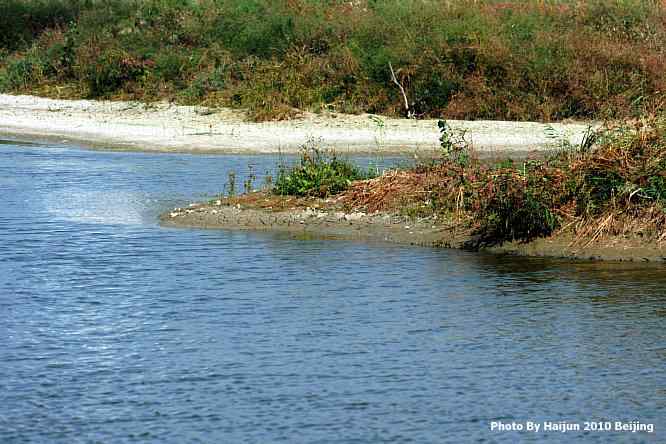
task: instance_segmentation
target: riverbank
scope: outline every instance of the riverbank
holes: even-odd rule
[[[666,9],[661,1],[585,2],[475,1],[417,2],[356,0],[352,2],[247,0],[161,2],[120,0],[111,2],[13,0],[0,5],[0,16],[5,17],[0,33],[0,92],[70,99],[166,100],[183,105],[201,105],[244,110],[250,120],[265,121],[293,118],[300,111],[330,111],[354,114],[368,113],[396,117],[412,115],[427,118],[553,122],[570,119],[606,121],[635,118],[664,109],[661,94],[666,88],[666,60],[663,43],[666,39]]]
[[[564,230],[546,238],[541,238],[526,242],[515,241],[496,245],[479,246],[478,238],[471,229],[458,226],[455,220],[435,216],[425,217],[412,217],[395,213],[352,211],[346,211],[339,198],[327,199],[302,199],[290,197],[275,196],[268,193],[261,192],[234,198],[223,198],[207,203],[197,203],[185,208],[177,208],[161,215],[160,219],[163,226],[173,227],[281,232],[300,238],[307,237],[385,242],[428,247],[439,247],[489,252],[499,254],[572,259],[666,263],[666,243],[647,240],[638,235],[632,236],[612,236],[594,240],[579,238],[570,231]]]
[[[534,156],[518,161],[510,159],[497,162],[482,161],[463,137],[441,121],[440,156],[407,169],[388,170],[377,177],[373,171],[365,172],[352,164],[314,146],[302,150],[300,162],[290,166],[278,165],[277,179],[268,181],[265,191],[235,196],[231,186],[229,196],[210,203],[173,211],[161,218],[165,224],[214,228],[257,229],[380,240],[421,245],[441,246],[524,255],[595,259],[664,262],[666,253],[666,119],[654,116],[620,126],[610,126],[589,133],[578,146],[565,146],[560,151],[541,158]]]
[[[72,100],[59,100],[36,97],[0,94],[0,134],[82,142],[106,149],[140,150],[147,151],[244,154],[251,153],[297,153],[302,145],[309,140],[314,140],[321,148],[333,149],[340,153],[401,154],[431,154],[439,148],[439,132],[436,120],[393,119],[371,115],[353,115],[330,113],[304,113],[292,120],[256,123],[246,121],[242,112],[226,109],[213,109],[196,106],[180,106],[167,103],[142,104],[137,102]],[[574,144],[580,142],[589,127],[587,123],[545,124],[526,122],[472,121],[448,121],[453,129],[466,132],[466,136],[480,155],[494,156],[522,155],[529,151],[549,151],[554,145],[553,134]]]

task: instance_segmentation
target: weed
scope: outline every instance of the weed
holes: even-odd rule
[[[384,119],[378,116],[370,115],[369,119],[374,123],[377,130],[378,134],[375,138],[375,142],[377,146],[383,145],[385,137],[385,127],[386,127]]]
[[[266,172],[263,179],[263,189],[266,190],[272,190],[273,188],[273,177],[268,170]]]
[[[455,130],[444,120],[439,120],[438,125],[440,132],[440,144],[443,157],[448,160],[452,160],[462,166],[467,165],[470,161],[470,145],[466,138],[466,130]]]
[[[245,195],[254,191],[254,182],[256,179],[256,175],[254,171],[254,167],[251,165],[249,165],[249,170],[243,185]]]
[[[5,72],[5,84],[8,88],[21,90],[29,87],[30,83],[36,80],[36,70],[38,67],[33,60],[26,58],[21,59],[15,59],[8,62]]]
[[[107,95],[117,90],[123,86],[128,82],[138,79],[144,72],[144,64],[139,60],[133,57],[122,49],[110,48],[103,51],[98,56],[92,55],[93,59],[90,64],[85,65],[82,69],[82,77],[87,87],[90,97],[99,97]]]
[[[236,194],[236,174],[233,170],[228,173],[228,179],[226,187],[227,195],[230,197],[234,197]]]

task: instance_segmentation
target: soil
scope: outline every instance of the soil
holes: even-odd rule
[[[163,226],[198,228],[282,232],[298,237],[358,240],[395,243],[429,247],[441,247],[461,249],[476,249],[475,237],[471,231],[458,228],[452,222],[431,217],[419,218],[392,214],[380,213],[345,212],[334,200],[277,197],[262,193],[254,193],[250,196],[193,204],[186,208],[177,208],[160,216]],[[481,248],[485,251],[499,254],[563,258],[582,260],[594,260],[666,263],[666,245],[639,238],[605,238],[583,246],[569,233],[560,233],[548,238],[538,239],[528,243],[514,242]]]
[[[262,231],[284,232],[299,236],[303,236],[388,242],[424,246],[446,246],[460,249],[470,237],[465,233],[457,232],[431,218],[415,219],[403,216],[384,214],[369,214],[358,212],[349,213],[333,209],[324,209],[320,206],[298,206],[290,208],[247,207],[246,205],[231,205],[217,201],[221,203],[195,204],[186,208],[177,208],[161,216],[161,223],[166,226]]]

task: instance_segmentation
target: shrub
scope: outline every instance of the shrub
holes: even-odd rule
[[[28,56],[30,46],[37,45],[43,57],[43,76],[30,80],[26,87],[40,90],[39,82],[79,81],[82,91],[92,91],[92,95],[131,95],[141,98],[146,92],[182,101],[244,108],[256,120],[291,117],[294,108],[317,111],[323,108],[356,113],[364,112],[400,116],[405,114],[402,95],[393,82],[387,65],[391,63],[413,109],[419,116],[464,119],[548,120],[572,118],[599,119],[633,117],[663,111],[666,86],[666,9],[663,2],[638,0],[577,2],[489,1],[455,0],[446,2],[390,0],[361,0],[350,2],[323,0],[104,0],[7,0],[0,2],[0,46],[18,60]],[[65,40],[39,38],[50,30],[60,30],[68,36]],[[99,58],[111,48],[122,48],[123,58]],[[125,61],[117,70],[104,66],[97,71],[90,64]]]
[[[28,88],[33,82],[37,80],[41,70],[39,64],[32,58],[25,57],[27,58],[16,59],[12,59],[8,61],[5,71],[5,78],[4,82],[7,88],[22,90]]]
[[[58,26],[64,26],[77,18],[82,8],[89,7],[91,1],[79,0],[3,0],[0,4],[0,43],[0,47],[12,50],[24,48],[30,45],[35,38],[44,30]]]
[[[91,61],[83,66],[81,76],[88,89],[88,93],[90,97],[101,97],[117,91],[126,83],[137,79],[143,74],[146,66],[142,61],[135,59],[132,55],[121,49],[114,48],[110,48],[102,51],[98,56],[94,55]]]
[[[327,153],[313,146],[305,146],[302,150],[299,164],[290,168],[281,165],[275,185],[275,192],[282,195],[308,196],[325,197],[339,193],[349,187],[353,181],[365,178],[361,171],[351,163],[341,160],[333,153]]]
[[[594,239],[603,231],[618,234],[639,232],[643,235],[662,233],[666,227],[666,119],[645,118],[630,127],[609,128],[588,134],[579,147],[569,147],[542,161],[505,162],[491,167],[472,157],[463,163],[453,154],[458,149],[450,129],[442,121],[442,144],[445,149],[442,160],[431,165],[422,165],[410,171],[385,175],[375,180],[356,184],[340,199],[350,208],[371,211],[400,211],[404,208],[419,208],[422,213],[447,217],[467,226],[476,234],[481,245],[500,243],[513,240],[525,241],[549,235],[566,221],[568,226],[573,226]]]
[[[550,235],[559,225],[559,219],[552,213],[553,201],[543,183],[535,185],[530,177],[521,176],[514,168],[502,171],[487,182],[484,192],[485,197],[478,202],[477,216],[480,223],[479,231],[482,235],[482,242],[492,243],[515,239],[529,240]]]

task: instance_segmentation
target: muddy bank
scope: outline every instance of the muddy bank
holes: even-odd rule
[[[315,140],[320,147],[334,149],[341,153],[403,154],[430,153],[439,148],[439,134],[436,120],[419,120],[395,119],[366,115],[350,115],[329,113],[315,114],[305,113],[298,118],[286,121],[255,123],[245,121],[242,113],[227,109],[212,109],[163,103],[145,104],[134,102],[125,102],[56,100],[37,97],[0,94],[0,134],[82,142],[108,149],[117,149],[174,152],[227,153],[295,153],[306,141]],[[467,121],[450,121],[451,128],[467,131],[467,137],[480,155],[519,153],[552,149],[554,139],[548,136],[549,127],[553,128],[557,135],[574,143],[580,142],[587,129],[587,124],[579,123],[545,125],[531,122]]]
[[[160,216],[160,220],[164,226],[280,232],[318,237],[388,242],[424,246],[444,246],[456,248],[462,248],[469,237],[463,233],[458,233],[439,224],[431,218],[413,219],[401,216],[382,214],[369,214],[358,212],[348,213],[341,211],[330,211],[317,208],[304,208],[277,210],[245,207],[213,204],[195,204],[186,208],[177,208]]]
[[[369,214],[361,212],[345,212],[338,209],[326,209],[331,206],[325,203],[320,207],[267,208],[230,205],[220,200],[209,203],[194,204],[186,208],[177,208],[160,216],[162,225],[172,227],[282,232],[298,236],[322,238],[363,240],[374,242],[387,242],[419,246],[479,250],[500,254],[574,259],[666,263],[666,246],[644,241],[639,238],[614,238],[587,244],[567,233],[560,233],[545,239],[538,239],[528,243],[514,242],[496,246],[479,246],[476,237],[469,231],[454,228],[452,224],[432,217],[418,218],[387,214]]]

